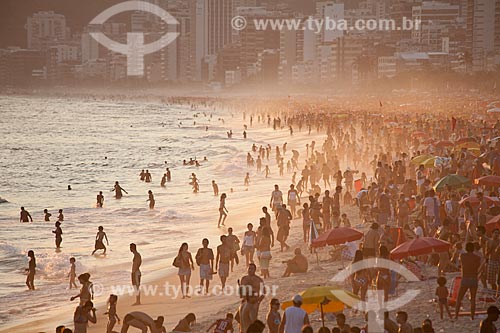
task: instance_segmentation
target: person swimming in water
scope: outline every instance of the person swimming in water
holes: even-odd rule
[[[24,209],[26,208],[22,207],[21,206],[20,217],[20,222],[33,222],[33,220],[29,212]]]
[[[104,250],[103,254],[106,254],[106,247],[103,242],[103,239],[106,239],[107,244],[109,247],[109,241],[106,234],[103,230],[103,228],[104,227],[100,226],[98,227],[98,231],[96,235],[95,246],[95,248],[92,253],[93,256],[95,252],[102,249]]]
[[[49,210],[45,209],[44,210],[44,221],[46,222],[50,221],[50,218],[52,214],[47,211]]]
[[[102,192],[101,190],[97,196],[96,200],[97,200],[96,206],[100,208],[104,207],[103,206],[104,201],[104,197],[102,193]]]
[[[150,183],[152,180],[152,176],[149,171],[150,170],[146,170],[144,182],[145,181],[146,183]]]
[[[58,213],[59,211],[58,220],[59,222],[63,222],[64,220],[63,209],[59,209]]]
[[[228,210],[227,209],[225,206],[225,201],[226,197],[227,197],[225,193],[223,193],[220,198],[220,202],[219,211],[220,214],[218,223],[218,227],[226,225],[224,223],[227,217]]]
[[[59,221],[55,223],[55,225],[56,229],[52,231],[55,235],[55,240],[56,248],[59,249],[62,242],[62,235],[63,233],[61,228],[60,227],[61,223]]]
[[[115,198],[118,199],[122,198],[123,194],[122,195],[122,191],[128,194],[128,192],[120,186],[118,181],[116,181],[114,187],[111,191],[112,193],[114,190],[115,194]]]
[[[149,209],[154,209],[155,203],[155,201],[153,193],[150,189],[148,192],[149,198],[145,201],[149,201]]]

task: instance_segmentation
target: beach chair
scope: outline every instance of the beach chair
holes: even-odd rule
[[[497,291],[492,289],[486,288],[480,288],[478,291],[477,298],[477,302],[481,302],[483,308],[487,308],[487,306],[492,305],[500,306],[500,296]]]

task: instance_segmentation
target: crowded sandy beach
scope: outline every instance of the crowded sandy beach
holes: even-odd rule
[[[134,130],[128,149],[157,150],[154,162],[130,156],[131,165],[114,174],[110,169],[124,166],[113,162],[115,153],[111,150],[99,155],[102,161],[82,168],[92,168],[101,182],[86,184],[78,179],[78,169],[72,171],[72,181],[60,179],[60,190],[48,192],[41,188],[42,198],[3,193],[2,213],[10,219],[6,235],[27,234],[17,241],[24,255],[14,257],[10,288],[22,293],[12,297],[38,305],[32,317],[13,307],[0,327],[0,332],[206,332],[390,332],[493,332],[499,314],[500,230],[500,120],[497,113],[487,111],[496,100],[491,97],[396,93],[385,96],[297,96],[254,98],[242,97],[171,97],[128,100],[123,96],[74,96],[48,97],[13,95],[2,97],[5,103],[49,107],[51,103],[74,103],[80,107],[136,108],[148,104],[158,110],[176,110],[182,117],[160,113],[145,124],[118,121],[112,125],[117,132]],[[176,151],[167,145],[160,146],[157,129],[198,138],[189,149],[198,149],[197,154],[183,154],[181,145]],[[68,151],[68,157],[84,153],[84,147]],[[102,137],[99,146],[119,145]],[[416,289],[417,294],[403,302],[402,296]],[[19,146],[29,147],[29,139]],[[115,226],[123,219],[126,225]]]

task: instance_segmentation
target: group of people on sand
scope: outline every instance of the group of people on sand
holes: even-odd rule
[[[292,184],[284,195],[277,183],[271,194],[269,206],[262,209],[263,215],[256,225],[249,223],[241,239],[234,235],[232,228],[221,239],[214,252],[205,238],[193,259],[187,243],[182,244],[172,264],[177,268],[183,298],[189,298],[193,292],[190,286],[191,274],[197,265],[200,273],[200,293],[209,293],[213,276],[218,273],[223,289],[232,270],[243,257],[249,273],[240,280],[240,304],[236,312],[215,322],[215,327],[232,327],[233,320],[238,321],[241,333],[262,332],[266,327],[272,332],[286,333],[313,332],[310,319],[302,306],[304,301],[300,295],[293,296],[292,305],[281,314],[279,298],[271,299],[267,320],[259,321],[259,307],[267,296],[263,290],[264,280],[271,277],[270,265],[276,240],[282,252],[290,249],[289,238],[293,219],[302,218],[304,243],[310,243],[312,224],[320,234],[344,226],[367,230],[351,257],[353,264],[368,258],[391,259],[391,252],[404,240],[432,237],[449,243],[449,250],[406,258],[401,262],[420,276],[423,266],[436,266],[438,277],[434,294],[443,320],[445,312],[452,320],[460,320],[466,294],[470,293],[470,310],[465,313],[476,321],[476,301],[480,287],[496,293],[500,284],[500,225],[487,223],[500,213],[497,206],[499,184],[482,184],[480,179],[485,176],[500,176],[500,140],[495,140],[500,129],[500,122],[489,115],[477,118],[466,112],[444,113],[440,111],[406,113],[375,111],[350,112],[353,104],[347,101],[337,108],[323,102],[307,103],[299,101],[285,105],[280,102],[255,102],[251,118],[278,131],[286,131],[295,136],[316,134],[305,147],[301,147],[302,155],[290,145],[253,145],[247,156],[247,165],[261,173],[264,159],[266,179],[271,173],[271,166],[276,168],[276,178],[292,176]],[[370,289],[380,291],[379,303],[383,306],[397,292],[399,275],[387,268],[367,267],[351,275],[348,285],[361,300],[365,300]],[[420,315],[398,310],[393,321],[390,313],[382,311],[375,315],[384,322],[384,329],[390,333],[435,332],[430,318],[417,328],[412,317]],[[154,320],[146,314],[134,311],[123,318],[122,333],[131,327],[158,332],[163,330],[163,316]],[[283,262],[283,277],[308,273],[308,257],[297,247],[292,258]],[[130,244],[133,260],[131,274],[132,285],[137,289],[136,304],[141,305],[140,291],[142,259],[135,244]],[[344,314],[336,313],[336,325],[330,332],[357,333],[367,328],[347,324],[351,319]],[[487,316],[479,325],[482,333],[496,332],[495,322],[500,314],[496,306],[486,308]],[[82,322],[94,322],[93,305],[85,293],[85,303],[79,305],[78,318],[84,313]],[[218,226],[224,225],[227,216],[226,195],[220,195]],[[189,331],[196,318],[194,314],[188,314],[174,331]],[[34,276],[36,263],[32,252],[27,277]],[[357,207],[359,214],[355,217],[345,213],[346,206]],[[199,192],[199,180],[193,172],[191,179],[194,192]],[[116,198],[120,198],[125,191],[117,182],[114,189]],[[212,184],[215,196],[219,195],[215,180]],[[461,182],[447,181],[464,178],[469,180]],[[324,327],[319,332],[328,333],[331,329]],[[90,283],[84,276],[81,285]],[[353,225],[349,219],[361,221]],[[32,286],[32,278],[26,285]]]

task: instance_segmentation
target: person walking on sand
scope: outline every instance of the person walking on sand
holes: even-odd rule
[[[128,192],[120,186],[118,181],[116,181],[114,187],[111,191],[112,193],[114,190],[115,194],[115,198],[117,199],[121,199],[123,195],[122,192],[122,191],[128,194]]]
[[[62,242],[62,235],[63,233],[61,227],[60,228],[61,223],[59,221],[55,223],[55,225],[56,229],[51,232],[55,234],[55,240],[56,248],[59,249]]]
[[[300,204],[300,197],[296,189],[295,188],[294,184],[291,184],[288,193],[287,198],[288,206],[290,207],[290,211],[292,215],[292,218],[295,219],[296,215],[296,208],[297,204]]]
[[[95,252],[102,249],[104,250],[103,254],[106,254],[106,247],[103,242],[104,239],[106,239],[107,244],[109,247],[109,241],[106,234],[103,230],[103,228],[104,227],[100,226],[98,227],[98,231],[96,235],[95,246],[95,248],[92,253],[93,256]]]
[[[273,212],[277,215],[283,203],[283,195],[281,191],[279,189],[279,185],[275,184],[274,186],[274,190],[271,195],[270,202],[269,206],[272,208]]]
[[[247,226],[247,230],[244,235],[241,252],[245,257],[246,260],[246,264],[247,268],[250,263],[254,263],[254,258],[253,260],[255,250],[256,240],[256,234],[254,230],[253,232],[253,224],[248,222]]]
[[[149,200],[149,209],[154,209],[155,203],[155,199],[152,191],[150,190],[149,189],[148,194],[149,198],[145,201],[148,202]]]
[[[227,236],[223,235],[220,238],[221,244],[217,248],[216,261],[215,259],[216,266],[215,268],[218,272],[221,281],[222,289],[223,290],[225,289],[226,281],[229,275],[229,267],[231,259],[231,250],[228,244],[227,240]]]
[[[142,263],[142,258],[138,251],[137,252],[137,248],[136,244],[132,243],[130,245],[130,250],[133,254],[134,256],[133,257],[131,273],[131,280],[132,284],[136,291],[136,302],[132,305],[140,305],[141,303],[140,298],[140,294],[141,274],[140,267]]]
[[[202,293],[205,286],[205,292],[208,296],[209,290],[209,284],[213,277],[214,265],[214,256],[212,248],[208,248],[209,241],[206,237],[202,241],[202,248],[198,249],[195,259],[197,264],[200,268],[200,293]]]
[[[182,297],[183,299],[190,298],[189,291],[189,286],[191,274],[192,270],[194,270],[194,265],[191,253],[188,250],[188,244],[183,242],[179,249],[177,257],[174,260],[174,266],[178,268],[178,274],[180,281],[181,285]]]
[[[101,208],[103,207],[104,201],[104,197],[102,191],[100,191],[96,198],[96,207]]]
[[[34,281],[35,274],[36,268],[36,262],[35,255],[33,250],[29,250],[28,252],[29,262],[28,268],[26,270],[27,273],[26,284],[28,286],[29,290],[35,290]]]
[[[228,229],[228,233],[226,241],[227,241],[227,245],[229,248],[231,252],[231,257],[230,261],[231,265],[231,272],[233,272],[234,268],[234,264],[236,261],[236,265],[239,265],[239,260],[238,253],[240,249],[240,242],[239,238],[235,235],[233,233],[233,228],[229,227]]]
[[[21,207],[20,216],[20,222],[33,222],[33,220],[29,212],[27,211],[26,211],[24,207]]]
[[[117,309],[116,309],[118,297],[117,295],[112,294],[109,296],[108,303],[108,307],[107,311],[103,314],[108,316],[108,321],[107,326],[106,333],[113,333],[113,329],[116,323],[116,322],[120,323],[120,319],[117,313]]]
[[[224,193],[223,192],[220,198],[219,213],[220,214],[218,222],[218,229],[221,225],[223,226],[226,224],[224,223],[227,217],[228,210],[227,209],[225,206],[225,202],[227,195]]]

